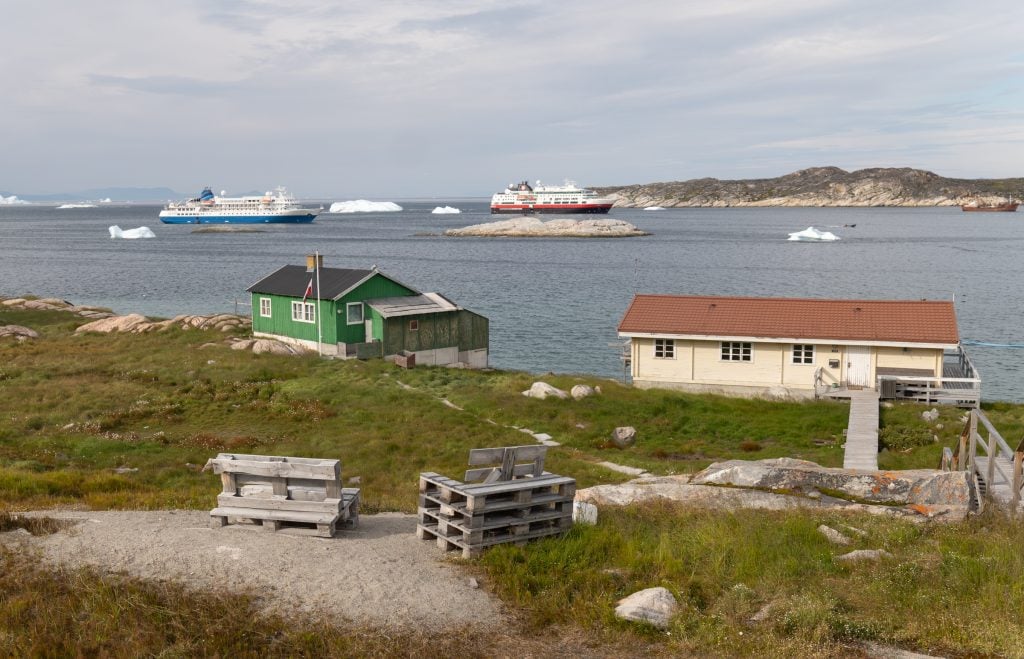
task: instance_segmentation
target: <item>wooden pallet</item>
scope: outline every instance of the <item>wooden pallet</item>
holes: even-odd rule
[[[481,482],[465,483],[429,472],[420,475],[417,536],[425,540],[433,539],[445,550],[461,549],[465,558],[476,556],[485,548],[502,543],[524,544],[528,540],[565,533],[572,527],[572,504],[575,492],[575,479],[544,472],[542,468],[545,448],[533,445],[525,447],[510,447],[503,449],[478,449],[471,452],[470,465],[477,465],[490,461],[501,463],[499,467],[468,470],[467,479],[475,478]],[[528,459],[531,463],[516,465],[516,459]]]
[[[216,508],[211,511],[211,527],[221,527],[234,521],[256,524],[267,530],[308,533],[331,538],[339,528],[353,528],[358,522],[359,488],[341,488],[340,461],[289,457],[233,454],[220,454],[206,465],[221,475],[223,490],[218,496]]]

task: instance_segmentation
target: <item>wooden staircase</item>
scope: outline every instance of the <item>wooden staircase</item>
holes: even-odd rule
[[[972,472],[977,478],[979,505],[983,499],[996,502],[1013,510],[1024,510],[1021,504],[1022,487],[1024,483],[1024,440],[1013,450],[980,409],[971,409],[955,450],[944,449],[941,468],[945,470],[959,470]],[[982,429],[987,433],[984,437],[981,433]]]

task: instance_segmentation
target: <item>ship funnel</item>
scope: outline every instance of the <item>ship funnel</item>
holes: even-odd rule
[[[314,272],[315,270],[323,268],[323,255],[319,254],[306,255],[307,272]]]

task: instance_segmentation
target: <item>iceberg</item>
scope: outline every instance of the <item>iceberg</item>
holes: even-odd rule
[[[155,238],[154,232],[147,227],[143,226],[135,229],[122,230],[119,226],[115,225],[109,227],[109,232],[112,239],[118,238],[127,239],[150,238]]]
[[[96,204],[84,203],[69,203],[58,206],[57,209],[66,209],[89,208],[96,208]]]
[[[664,210],[664,207],[658,206],[648,206],[650,207],[646,207],[642,210],[649,211],[655,211]]]
[[[836,241],[841,239],[837,236],[829,231],[818,231],[812,226],[803,231],[791,233],[789,235],[788,241],[820,242],[827,241]]]
[[[6,196],[0,195],[0,205],[23,205],[31,203],[24,200],[19,199],[16,195]]]
[[[402,207],[392,202],[377,202],[361,199],[351,201],[335,202],[330,206],[329,213],[336,213],[375,212],[388,212],[403,211]]]
[[[439,207],[435,207],[432,211],[432,214],[457,214],[462,213],[460,209],[448,206]]]

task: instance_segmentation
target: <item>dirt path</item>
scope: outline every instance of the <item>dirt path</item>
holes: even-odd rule
[[[456,565],[445,561],[445,552],[415,536],[416,517],[402,514],[362,515],[358,529],[339,531],[334,539],[269,532],[247,524],[210,529],[208,511],[159,511],[48,512],[36,514],[77,521],[72,527],[51,535],[34,536],[18,533],[0,534],[0,542],[38,547],[46,561],[69,566],[88,565],[145,579],[179,581],[195,589],[251,590],[260,595],[267,609],[284,614],[308,613],[361,624],[409,627],[437,621],[438,612],[443,610],[446,623],[503,624],[502,605],[485,591],[469,586],[469,576]]]

